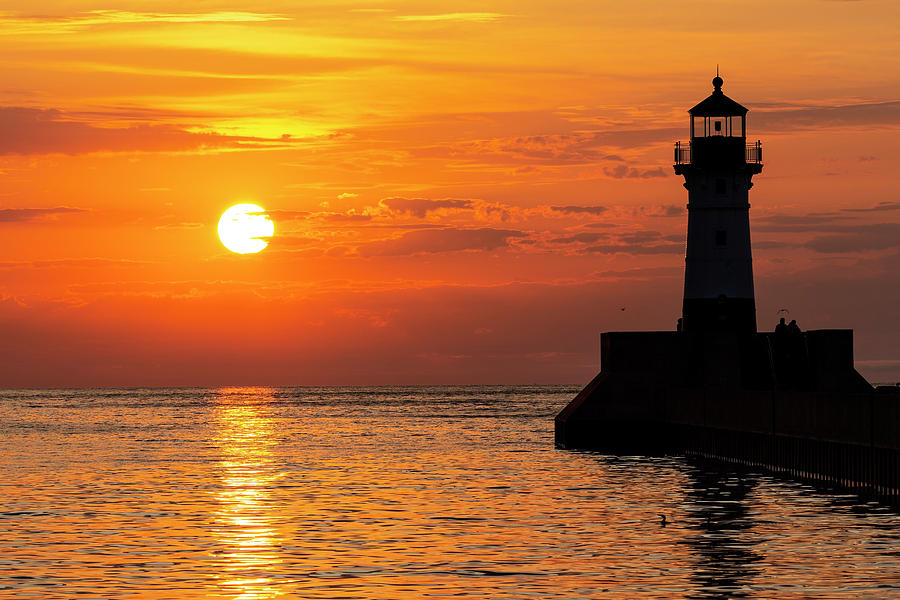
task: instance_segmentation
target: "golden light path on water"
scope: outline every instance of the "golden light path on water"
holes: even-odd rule
[[[223,485],[216,495],[221,507],[215,512],[220,526],[215,530],[226,550],[222,557],[222,587],[224,594],[243,600],[275,598],[282,595],[284,587],[275,587],[272,573],[282,561],[281,547],[283,538],[278,529],[275,508],[272,502],[272,488],[276,481],[285,475],[278,471],[272,449],[277,443],[273,421],[267,414],[267,404],[273,400],[272,391],[265,388],[226,388],[216,394],[215,421],[218,426],[215,441],[223,454],[221,480]],[[290,581],[280,580],[282,585]]]

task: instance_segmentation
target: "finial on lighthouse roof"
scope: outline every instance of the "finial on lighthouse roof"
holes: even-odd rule
[[[717,67],[717,73],[712,82],[715,89],[708,97],[688,111],[693,116],[711,117],[736,116],[744,115],[748,112],[747,109],[725,95],[722,91],[723,79],[719,76]]]

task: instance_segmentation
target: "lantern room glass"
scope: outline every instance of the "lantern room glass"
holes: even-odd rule
[[[714,137],[732,137],[741,138],[746,137],[746,124],[744,116],[709,116],[705,117],[697,116],[693,116],[691,122],[691,134],[692,138]]]

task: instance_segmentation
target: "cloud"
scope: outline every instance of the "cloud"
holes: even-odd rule
[[[318,211],[320,212],[288,210],[271,210],[266,212],[272,220],[279,221],[301,221],[314,220],[338,223],[358,223],[371,221],[374,217],[370,214],[356,213],[352,209],[344,212]]]
[[[685,249],[684,235],[680,233],[665,235],[661,232],[648,230],[637,230],[616,235],[608,233],[594,232],[580,232],[550,239],[549,244],[566,244],[564,251],[573,254],[615,254],[619,253],[637,255],[683,254]],[[529,240],[523,240],[520,244]],[[568,244],[579,244],[574,246]]]
[[[359,254],[363,256],[398,256],[428,253],[439,253],[461,251],[488,251],[509,246],[509,239],[524,237],[528,235],[520,231],[488,228],[468,229],[449,228],[445,229],[416,230],[407,232],[398,238],[373,242],[360,247]]]
[[[364,214],[359,214],[351,212],[342,213],[334,212],[329,213],[317,213],[316,216],[326,221],[340,223],[354,223],[367,222],[373,219],[372,215]]]
[[[105,24],[110,23],[129,23],[158,22],[181,23],[231,23],[279,21],[291,20],[287,16],[270,13],[262,13],[231,11],[223,11],[203,13],[170,13],[136,12],[109,10],[88,11],[88,16],[74,19],[67,19],[68,22],[84,22]]]
[[[186,221],[184,222],[171,223],[160,225],[153,228],[156,230],[186,230],[199,229],[207,225],[206,223],[198,222],[190,222]]]
[[[91,27],[153,23],[245,23],[290,20],[286,16],[274,14],[232,11],[224,11],[201,13],[181,13],[139,12],[108,10],[95,10],[85,12],[73,17],[0,14],[0,24],[6,33],[25,34],[32,33],[45,35],[76,32]]]
[[[662,235],[660,232],[643,230],[644,231],[637,231],[620,236],[620,240],[628,244],[644,244],[662,239]]]
[[[415,150],[416,154],[457,159],[468,156],[512,158],[520,169],[522,160],[544,165],[559,165],[590,164],[602,161],[623,161],[622,157],[616,154],[611,154],[604,146],[606,133],[575,133],[573,134],[550,134],[496,138],[459,142],[450,146],[435,147]]]
[[[889,202],[885,201],[871,207],[863,207],[843,208],[842,211],[847,212],[874,212],[887,211],[900,210],[900,202]]]
[[[281,234],[273,237],[270,242],[270,247],[273,250],[290,248],[313,249],[322,252],[323,240],[319,237],[304,235]]]
[[[265,212],[274,220],[280,220],[284,221],[291,220],[306,220],[319,213],[314,213],[310,211],[280,210],[270,210]]]
[[[590,243],[597,242],[598,240],[607,238],[607,235],[595,232],[583,232],[567,236],[555,238],[551,240],[554,243]]]
[[[94,152],[177,151],[204,149],[282,147],[290,142],[282,138],[271,139],[255,137],[222,135],[214,132],[190,132],[187,128],[164,124],[143,124],[127,127],[98,127],[87,122],[74,120],[60,110],[20,107],[0,107],[0,154],[78,154]]]
[[[625,165],[618,165],[614,167],[607,167],[603,169],[604,173],[609,176],[617,179],[626,178],[638,178],[642,179],[662,177],[666,177],[670,174],[661,167],[650,169],[644,169],[630,168]]]
[[[0,223],[26,222],[45,219],[61,215],[83,213],[88,212],[84,209],[65,207],[56,207],[54,208],[22,208],[0,209]]]
[[[768,240],[754,240],[752,244],[753,250],[759,250],[780,249],[794,247],[794,244],[782,241]]]
[[[807,215],[770,215],[754,218],[752,226],[753,231],[764,232],[789,232],[793,233],[810,232],[821,232],[825,230],[833,230],[836,226],[840,229],[841,225],[835,225],[852,217],[835,213],[812,213]]]
[[[588,206],[569,205],[565,206],[550,206],[551,211],[560,212],[566,214],[591,214],[598,215],[607,211],[607,208],[603,206]]]
[[[611,254],[622,253],[636,255],[679,254],[685,253],[685,243],[671,242],[653,245],[649,245],[636,243],[628,244],[606,244],[587,247],[584,251],[587,253],[604,254]]]
[[[643,207],[640,209],[640,213],[647,216],[660,217],[681,217],[685,215],[686,209],[684,205],[662,205],[654,207]]]
[[[839,253],[859,251],[880,250],[900,247],[900,223],[878,223],[844,228],[844,232],[814,237],[803,245],[808,248],[821,253]]]
[[[434,200],[418,198],[391,197],[380,200],[379,204],[387,209],[393,214],[410,214],[416,217],[423,218],[430,212],[446,208],[455,209],[470,209],[474,206],[471,200],[455,199],[442,199]]]
[[[410,119],[356,127],[343,132],[360,140],[392,141],[398,139],[431,140],[422,144],[406,148],[407,154],[415,158],[440,159],[459,168],[474,169],[503,164],[513,171],[545,166],[595,165],[602,162],[619,163],[630,157],[623,150],[641,149],[662,143],[668,146],[672,140],[684,135],[684,127],[636,127],[630,124],[618,125],[630,117],[624,115],[619,119],[613,119],[607,114],[597,114],[570,116],[564,110],[491,111],[431,114]]]
[[[871,207],[842,209],[838,212],[816,213],[805,215],[772,215],[761,218],[751,226],[754,232],[778,233],[815,234],[805,242],[797,241],[791,243],[787,241],[769,242],[767,247],[801,246],[818,253],[829,254],[883,250],[893,248],[900,248],[900,223],[860,223],[854,220],[858,217],[851,213],[867,213],[900,210],[900,203],[890,202],[883,202]],[[755,247],[764,247],[759,243],[754,243]]]
[[[805,215],[771,214],[755,217],[753,221],[753,230],[762,232],[819,233],[829,232],[844,233],[853,233],[871,225],[861,224],[856,220],[866,213],[878,213],[900,210],[900,202],[883,201],[872,206],[862,207],[849,207],[841,208],[835,211],[809,213]]]
[[[639,129],[612,129],[595,132],[592,137],[594,142],[608,147],[627,148],[637,148],[644,147],[662,142],[667,143],[684,135],[684,127],[648,127]],[[614,159],[612,155],[609,160]]]
[[[404,22],[432,22],[449,21],[482,23],[495,21],[507,16],[501,13],[487,12],[458,12],[454,13],[445,13],[425,15],[401,15],[394,17],[394,20]]]
[[[900,101],[891,101],[887,102],[852,104],[829,106],[820,106],[771,110],[755,110],[752,115],[753,127],[763,130],[786,130],[843,126],[893,125],[900,124]]]
[[[60,259],[29,261],[14,261],[0,262],[0,269],[4,270],[25,269],[29,270],[36,269],[73,268],[117,267],[128,268],[136,266],[152,264],[145,261],[122,259],[94,258],[82,258],[78,259]]]

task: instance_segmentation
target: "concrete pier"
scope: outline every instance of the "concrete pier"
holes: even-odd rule
[[[781,340],[774,333],[734,334],[723,332],[612,332],[601,335],[602,372],[555,418],[555,439],[557,447],[591,449],[620,454],[680,454],[705,457],[771,470],[802,480],[831,485],[900,506],[900,387],[873,388],[853,367],[851,330],[821,330],[802,332],[794,339]]]

